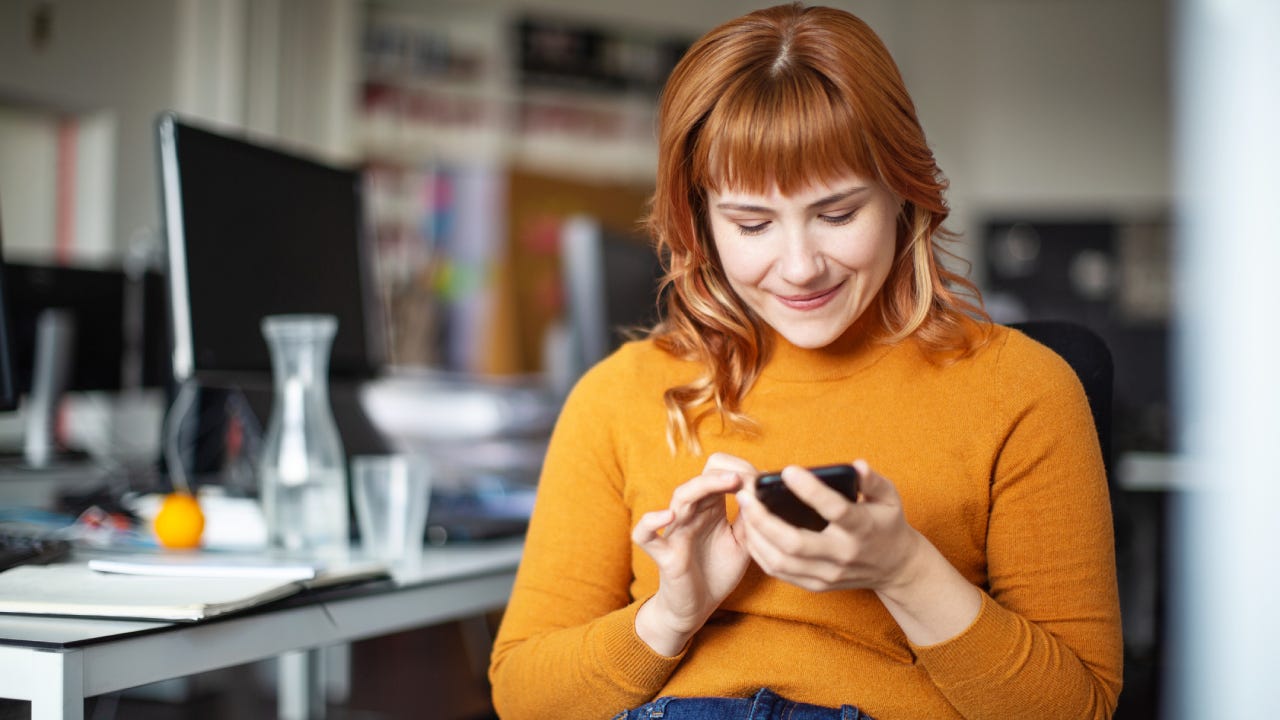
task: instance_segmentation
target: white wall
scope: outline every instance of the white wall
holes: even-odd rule
[[[1018,214],[1146,219],[1168,211],[1172,202],[1169,13],[1167,0],[901,0],[885,32],[876,26],[897,58],[942,169],[951,180],[952,228],[968,237],[961,254],[971,254],[984,216]]]
[[[358,4],[353,0],[6,0],[0,3],[0,112],[0,127],[22,151],[0,154],[0,177],[19,176],[42,144],[31,122],[11,120],[15,116],[73,117],[82,127],[78,173],[78,210],[75,260],[101,261],[110,254],[121,256],[135,243],[158,244],[159,211],[154,119],[160,111],[172,109],[219,126],[242,127],[335,158],[352,156],[350,121],[356,103],[354,73],[358,55]],[[34,41],[33,20],[42,5],[52,8],[48,42]],[[34,246],[52,247],[52,230],[23,220],[22,235],[32,234]],[[36,204],[53,202],[48,189]],[[36,176],[44,187],[43,169]]]
[[[57,152],[57,128],[47,113],[0,107],[0,219],[3,223],[4,251],[6,258],[43,253],[55,236],[55,196]]]
[[[1171,192],[1169,83],[1166,15],[1162,3],[1150,1],[1076,0],[1067,4],[1000,0],[981,3],[972,14],[974,68],[969,152],[977,200],[987,204],[1034,205],[1050,202],[1080,206],[1111,208],[1168,201]]]
[[[83,174],[107,173],[108,191],[115,190],[110,212],[96,214],[95,222],[106,216],[111,227],[101,231],[108,246],[122,249],[136,233],[149,231],[158,223],[152,124],[155,110],[172,102],[174,57],[174,3],[169,0],[114,0],[108,3],[91,0],[64,0],[42,3],[31,0],[9,0],[0,4],[0,102],[81,116],[98,131],[114,135],[106,150],[92,145],[91,153],[109,166],[100,170],[86,168]],[[52,6],[52,32],[47,46],[35,46],[32,40],[32,18],[40,4]]]

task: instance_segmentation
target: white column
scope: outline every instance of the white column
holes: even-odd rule
[[[1188,459],[1185,483],[1194,487],[1181,495],[1171,535],[1174,541],[1170,636],[1173,653],[1164,706],[1172,717],[1258,718],[1271,716],[1280,702],[1280,685],[1273,676],[1280,665],[1280,562],[1275,551],[1280,545],[1280,352],[1275,293],[1280,265],[1280,237],[1275,218],[1280,156],[1280,4],[1272,0],[1180,0],[1177,19],[1177,254],[1175,284],[1179,381],[1179,439]]]

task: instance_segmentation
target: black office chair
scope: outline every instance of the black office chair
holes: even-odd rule
[[[1059,354],[1076,372],[1085,390],[1097,431],[1109,483],[1112,476],[1112,408],[1114,369],[1112,354],[1104,340],[1091,329],[1074,322],[1055,320],[1038,320],[1009,324],[1014,328]]]
[[[1121,492],[1112,479],[1112,400],[1114,371],[1112,355],[1104,340],[1088,327],[1067,321],[1031,321],[1009,325],[1061,355],[1079,376],[1089,402],[1098,434],[1111,493],[1122,614],[1128,621],[1132,616],[1132,608],[1154,603],[1157,627],[1162,625],[1163,609],[1161,600],[1149,577],[1155,571],[1149,564],[1149,553],[1142,552],[1142,532],[1134,527],[1149,512],[1144,510],[1135,518],[1132,495]],[[1160,688],[1160,670],[1158,658],[1162,657],[1162,642],[1159,636],[1152,640],[1144,637],[1141,644],[1136,648],[1127,622],[1125,628],[1125,688],[1116,711],[1116,719],[1150,717],[1159,704]],[[1157,593],[1153,601],[1145,597],[1152,592]]]

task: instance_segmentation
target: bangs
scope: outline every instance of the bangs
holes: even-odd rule
[[[736,79],[716,103],[699,130],[691,159],[691,180],[698,188],[766,193],[775,186],[784,194],[791,194],[817,182],[830,182],[852,173],[880,181],[880,173],[872,157],[866,137],[867,128],[857,112],[828,81],[816,72],[794,66],[773,72],[745,74]]]

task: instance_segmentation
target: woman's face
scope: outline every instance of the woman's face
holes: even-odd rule
[[[727,279],[741,300],[790,343],[803,348],[823,348],[842,335],[867,310],[889,274],[894,259],[896,219],[901,206],[898,198],[880,184],[852,173],[830,183],[816,183],[789,196],[775,190],[763,195],[725,190],[707,192],[711,231]]]

